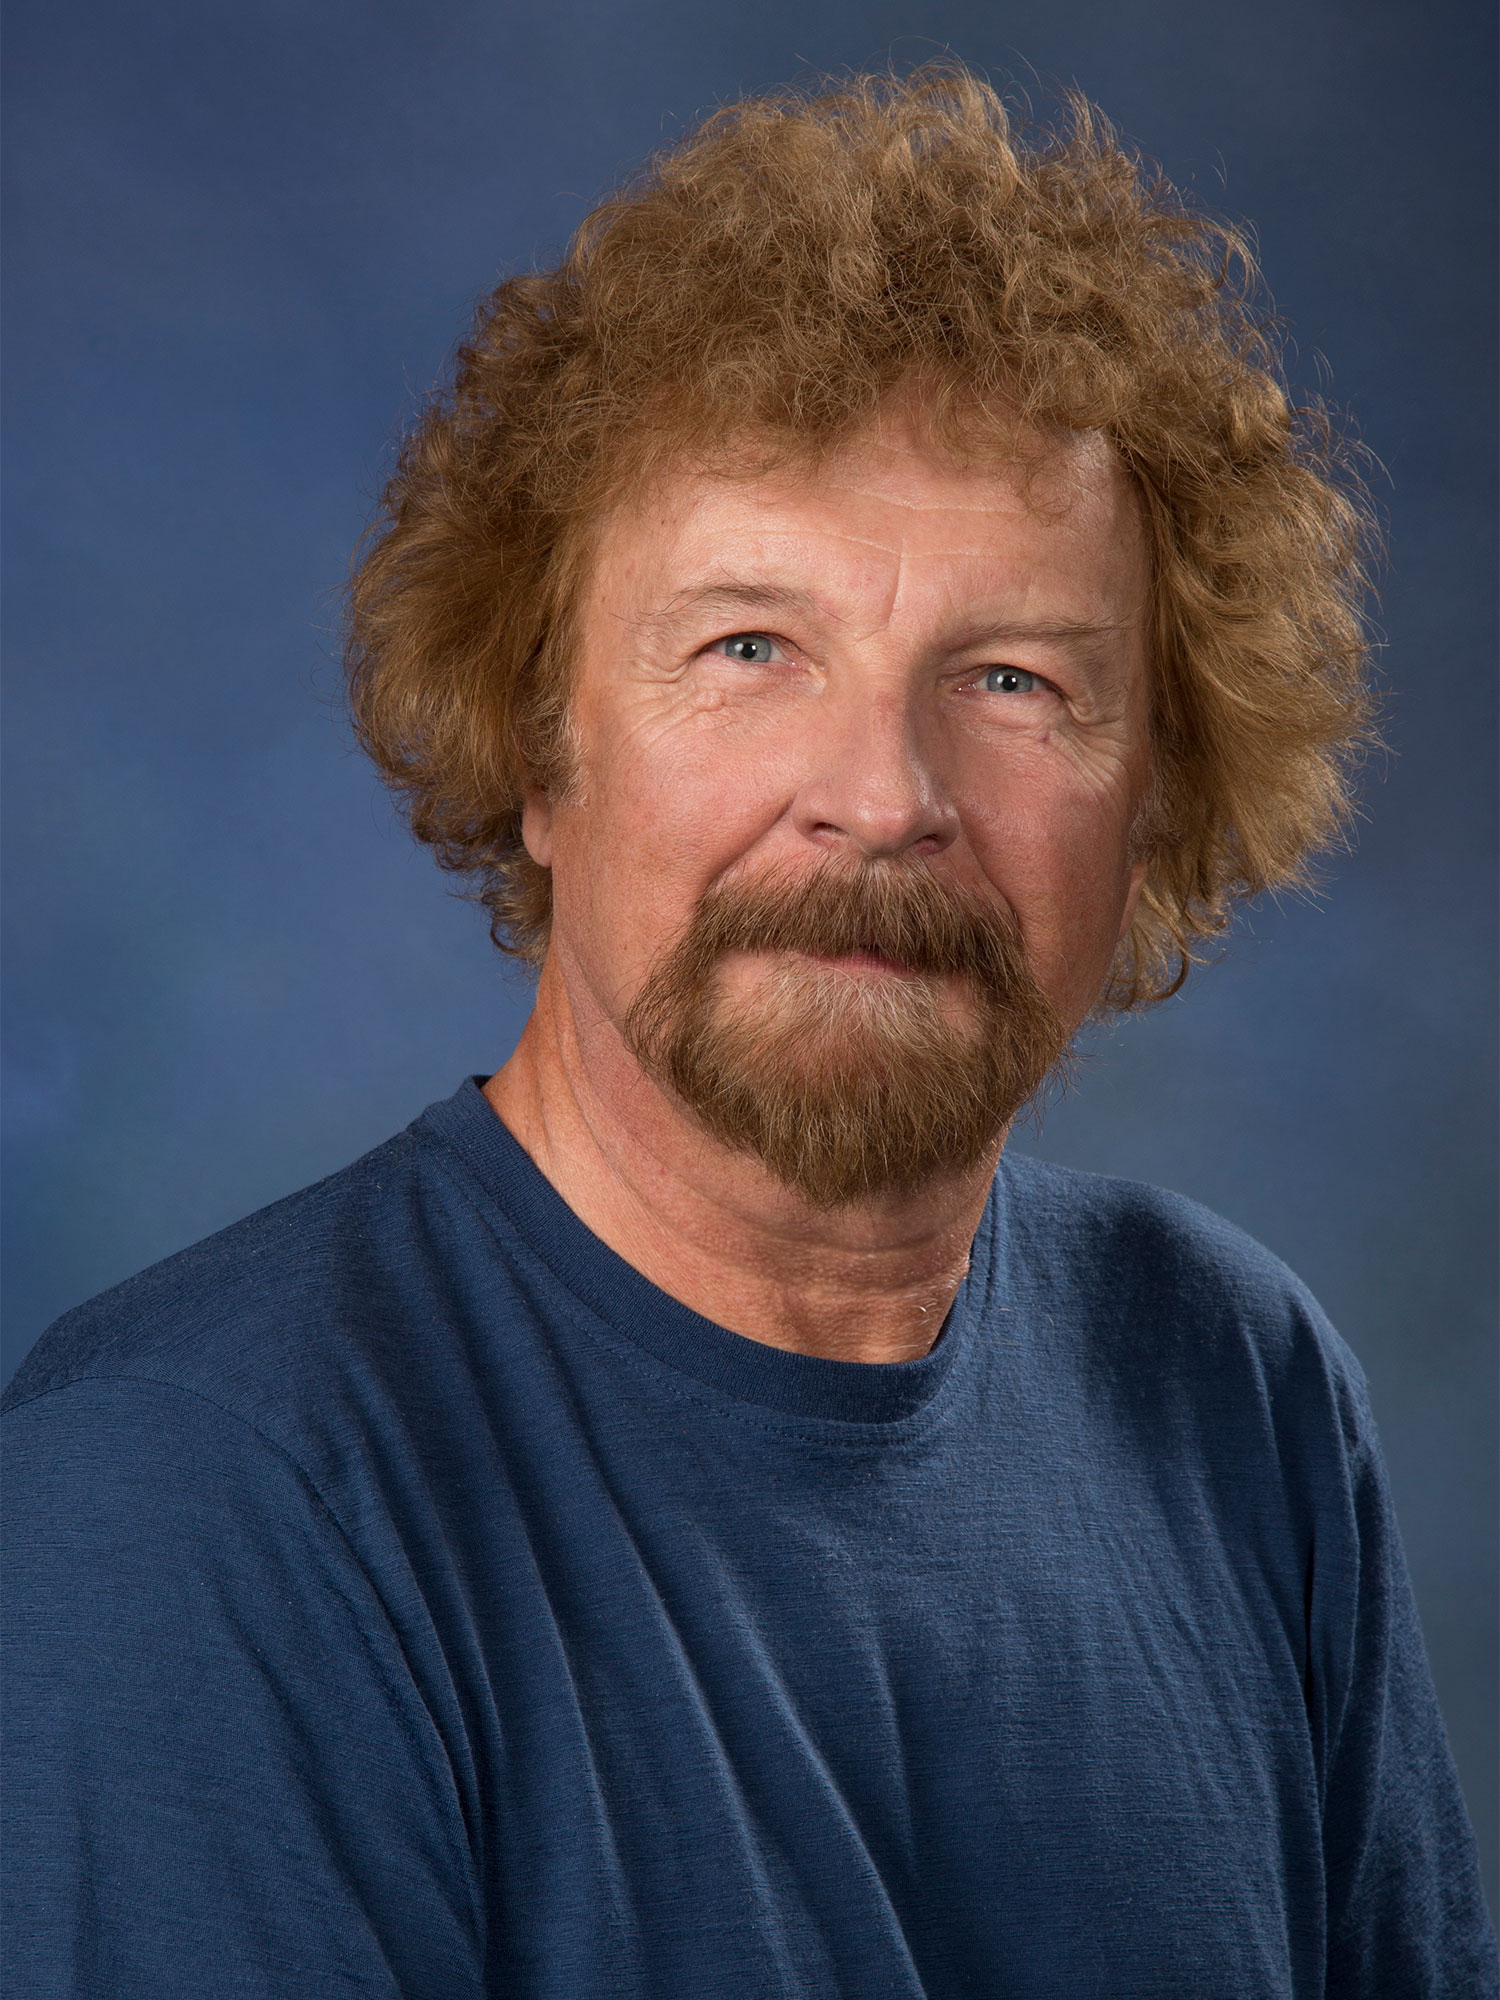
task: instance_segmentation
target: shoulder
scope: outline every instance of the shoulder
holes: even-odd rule
[[[1286,1265],[1261,1243],[1221,1215],[1186,1196],[1146,1183],[1064,1167],[1030,1155],[1006,1152],[1000,1170],[1011,1202],[1014,1226],[1023,1235],[1058,1241],[1072,1261],[1128,1262],[1188,1284],[1205,1283],[1215,1290],[1238,1286],[1282,1288],[1300,1283]]]
[[[1210,1396],[1252,1397],[1270,1413],[1285,1416],[1292,1407],[1314,1407],[1352,1442],[1370,1429],[1367,1389],[1358,1361],[1308,1288],[1280,1257],[1231,1221],[1184,1195],[1147,1184],[1060,1167],[1029,1156],[1006,1154],[1001,1167],[1016,1280],[1022,1288],[1063,1306],[1071,1322],[1088,1329],[1095,1352],[1151,1379],[1195,1380]]]
[[[420,1256],[436,1208],[452,1198],[429,1144],[415,1124],[345,1168],[176,1253],[63,1315],[42,1335],[4,1391],[6,1412],[82,1383],[154,1384],[186,1391],[255,1423],[266,1409],[289,1398],[312,1370],[337,1371],[340,1350],[379,1338],[382,1297],[400,1289],[403,1268]]]

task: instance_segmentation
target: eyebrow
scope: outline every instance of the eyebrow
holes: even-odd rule
[[[693,613],[718,607],[780,610],[806,616],[819,615],[820,608],[811,593],[797,588],[773,583],[723,579],[678,592],[658,611],[647,614],[648,623],[667,624]]]
[[[1073,642],[1106,641],[1130,630],[1130,620],[1064,620],[1045,621],[1003,620],[977,622],[957,636],[953,643],[958,647],[983,644],[1004,644],[1011,641],[1040,641]]]
[[[804,616],[828,615],[811,593],[787,584],[724,578],[679,591],[658,611],[647,614],[649,623],[665,625],[698,612],[717,608],[785,611]],[[1068,643],[1106,641],[1129,629],[1129,621],[1049,620],[1051,621],[979,620],[954,636],[950,643],[957,649],[973,645],[992,645],[1023,641]]]

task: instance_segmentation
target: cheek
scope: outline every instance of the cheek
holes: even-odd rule
[[[1057,995],[1102,976],[1112,956],[1131,881],[1129,838],[1135,799],[1127,767],[1080,769],[1066,753],[1051,754],[1044,743],[1036,755],[1014,760],[1005,771],[989,773],[987,784],[969,790],[963,817],[969,843],[980,868],[1014,910],[1041,980]]]
[[[624,850],[645,849],[667,868],[709,862],[715,872],[781,816],[794,781],[791,765],[774,740],[750,738],[726,726],[722,715],[699,710],[686,716],[648,715],[617,731],[589,791],[598,804],[601,825]]]
[[[553,886],[556,917],[583,937],[608,938],[610,955],[622,963],[645,959],[683,923],[710,884],[751,850],[783,813],[784,763],[763,746],[727,745],[711,730],[684,728],[651,718],[613,732],[607,756],[584,756],[576,796],[553,809]]]

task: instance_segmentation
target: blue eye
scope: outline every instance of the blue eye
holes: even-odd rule
[[[752,633],[734,634],[716,643],[715,649],[720,651],[727,657],[743,664],[770,664],[776,649],[774,643],[767,635]]]
[[[1025,694],[1033,692],[1040,684],[1037,676],[1027,671],[1010,667],[997,667],[987,671],[983,677],[982,684],[986,691]]]

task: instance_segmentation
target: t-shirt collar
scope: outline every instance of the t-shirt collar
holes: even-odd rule
[[[429,1107],[415,1125],[456,1152],[515,1231],[563,1285],[594,1314],[661,1363],[715,1390],[789,1415],[863,1423],[894,1423],[911,1416],[936,1397],[970,1338],[970,1325],[982,1312],[992,1281],[1002,1188],[997,1179],[976,1235],[969,1269],[933,1349],[918,1359],[887,1363],[843,1362],[787,1352],[720,1326],[670,1296],[595,1236],[545,1178],[481,1093],[485,1078],[467,1077],[452,1096]]]

